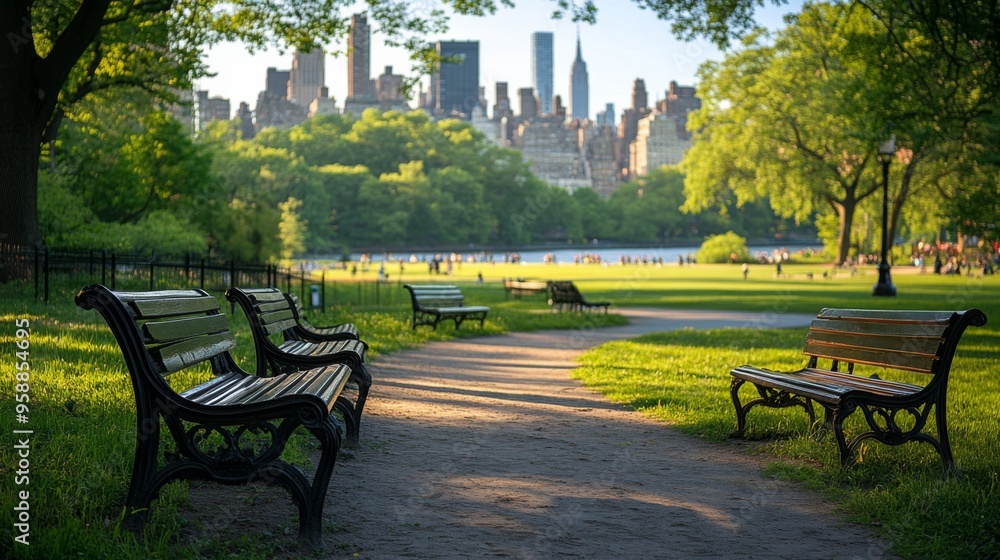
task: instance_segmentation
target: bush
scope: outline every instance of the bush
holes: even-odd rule
[[[702,263],[753,262],[752,257],[746,245],[746,239],[731,231],[724,234],[709,236],[703,243],[697,252],[697,260]]]

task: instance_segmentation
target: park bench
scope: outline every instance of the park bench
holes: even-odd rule
[[[871,439],[893,446],[913,441],[928,442],[941,454],[946,471],[952,471],[954,464],[947,431],[946,412],[946,392],[950,367],[961,336],[969,325],[983,326],[987,317],[977,309],[953,312],[941,311],[899,311],[832,309],[823,309],[812,322],[803,351],[810,358],[805,368],[791,372],[776,372],[748,365],[733,368],[730,392],[736,409],[737,421],[736,435],[743,436],[747,412],[756,405],[781,408],[798,406],[804,409],[814,426],[816,421],[812,403],[818,402],[825,409],[824,428],[834,430],[842,465],[849,465],[853,454],[862,442]],[[843,428],[844,421],[859,408],[869,428],[856,436],[848,443]],[[931,375],[926,384],[920,385],[881,378],[891,371],[908,371]],[[746,381],[756,386],[757,398],[741,405],[739,390]],[[933,413],[937,437],[925,430]],[[830,368],[819,367],[820,359],[830,361]],[[874,370],[876,374],[867,377],[860,374]]]
[[[278,288],[245,288],[233,287],[226,291],[227,300],[238,305],[246,315],[254,341],[256,360],[256,375],[263,377],[283,373],[287,371],[341,363],[346,364],[352,371],[349,387],[357,392],[354,423],[348,425],[347,444],[354,445],[358,440],[361,415],[373,380],[364,363],[368,346],[363,340],[349,339],[319,341],[308,337],[299,327],[291,301]]]
[[[174,290],[150,292],[115,292],[101,285],[90,285],[76,295],[76,304],[85,310],[95,309],[103,316],[118,342],[131,378],[136,404],[136,449],[131,479],[125,502],[125,525],[140,530],[150,505],[164,485],[175,479],[199,479],[234,485],[260,480],[287,488],[299,510],[299,539],[306,545],[322,548],[323,507],[326,493],[345,429],[333,412],[338,411],[346,423],[354,422],[353,404],[341,394],[352,372],[347,366],[336,364],[261,378],[239,369],[229,351],[237,345],[217,299],[202,290]],[[311,484],[300,468],[280,459],[290,436],[302,425],[320,442],[321,452]],[[168,375],[200,365],[211,373],[209,380],[180,391],[167,382]],[[161,441],[161,420],[174,442]]]
[[[503,284],[507,294],[512,295],[516,301],[523,295],[535,295],[545,293],[549,290],[548,283],[539,281],[528,281],[522,280],[504,279]]]
[[[289,301],[297,324],[294,334],[304,340],[315,342],[324,342],[334,340],[346,340],[350,339],[359,340],[361,335],[355,325],[351,323],[344,323],[328,326],[313,326],[307,319],[302,305],[298,297],[293,294],[287,292],[283,294]]]
[[[403,285],[409,292],[411,299],[413,316],[412,321],[412,330],[421,325],[430,325],[436,330],[438,323],[448,318],[453,321],[457,330],[465,319],[479,320],[481,329],[490,307],[482,306],[465,306],[464,297],[457,285]]]
[[[598,308],[603,308],[606,314],[612,302],[604,301],[589,301],[581,294],[573,282],[569,281],[550,281],[548,284],[550,291],[549,305],[553,307],[558,306],[561,312],[564,307],[568,307],[571,311],[577,311],[590,310]]]

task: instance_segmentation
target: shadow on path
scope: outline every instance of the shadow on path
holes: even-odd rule
[[[831,513],[832,507],[814,494],[761,475],[762,460],[741,452],[742,444],[707,444],[607,401],[569,377],[580,351],[608,340],[685,327],[805,326],[813,316],[628,309],[631,325],[580,332],[551,331],[436,342],[378,360],[373,365],[374,384],[362,428],[363,448],[338,463],[327,499],[325,536],[331,558],[885,558],[886,543]]]

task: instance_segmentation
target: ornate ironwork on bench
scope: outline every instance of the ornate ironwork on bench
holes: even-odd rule
[[[348,426],[347,445],[358,443],[361,415],[373,380],[364,363],[368,347],[364,341],[353,339],[322,340],[300,329],[291,301],[278,288],[244,288],[234,287],[226,291],[227,300],[237,304],[247,317],[254,341],[256,357],[256,374],[263,377],[301,369],[342,363],[347,365],[352,372],[349,388],[357,392],[354,422]]]
[[[458,286],[452,285],[403,285],[410,293],[413,313],[412,326],[414,330],[420,325],[430,325],[436,330],[438,323],[446,319],[453,321],[457,330],[465,319],[479,320],[481,329],[490,307],[482,306],[465,306],[464,297]]]
[[[823,309],[811,325],[803,352],[810,357],[805,368],[791,372],[776,372],[748,365],[732,369],[731,396],[736,409],[737,421],[736,435],[743,436],[748,410],[757,405],[779,408],[802,407],[814,426],[816,421],[812,403],[819,403],[825,409],[824,428],[834,430],[842,464],[847,466],[861,443],[870,439],[894,446],[913,441],[930,443],[941,456],[946,472],[955,467],[947,431],[946,391],[952,361],[960,339],[968,326],[984,326],[988,318],[978,309],[962,311],[902,311]],[[879,378],[892,370],[919,372],[932,376],[924,386]],[[869,430],[854,436],[848,443],[842,424],[855,410],[861,410]],[[756,386],[757,398],[742,405],[738,391],[746,381]],[[857,365],[883,369],[870,377],[858,376]],[[925,430],[933,415],[936,437]],[[832,361],[829,368],[820,368],[818,363],[820,359]]]
[[[165,484],[176,479],[199,479],[234,485],[255,481],[268,482],[288,489],[299,511],[299,538],[305,545],[322,548],[323,505],[344,431],[343,423],[332,413],[335,409],[349,425],[356,417],[355,404],[341,393],[352,373],[346,365],[330,365],[265,377],[254,376],[238,368],[230,353],[236,342],[217,300],[203,290],[176,290],[149,292],[115,292],[101,285],[90,285],[77,294],[76,304],[85,309],[95,309],[103,316],[118,342],[131,377],[137,407],[135,460],[125,504],[126,526],[141,528],[150,504]],[[290,436],[301,425],[320,442],[321,454],[311,483],[297,466],[280,459]],[[211,379],[177,393],[166,381],[168,375],[205,363],[210,365]],[[161,441],[161,421],[171,438]]]

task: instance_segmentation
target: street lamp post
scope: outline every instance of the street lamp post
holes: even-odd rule
[[[882,166],[883,193],[882,210],[882,232],[883,236],[879,267],[878,265],[879,276],[878,281],[872,292],[872,296],[896,296],[896,289],[892,282],[890,271],[890,265],[888,261],[888,253],[891,242],[888,225],[888,179],[889,167],[895,153],[895,139],[894,135],[879,146],[878,159]]]

